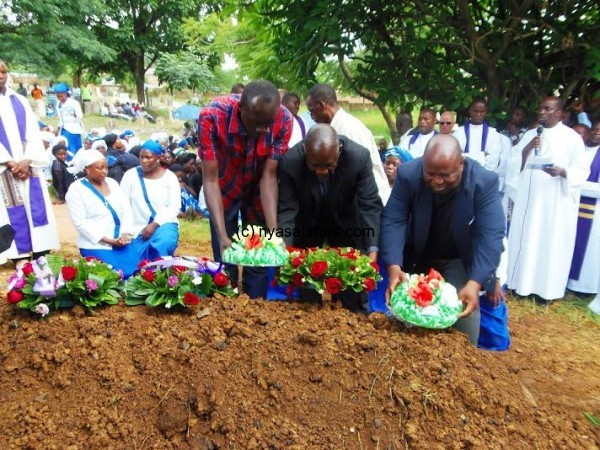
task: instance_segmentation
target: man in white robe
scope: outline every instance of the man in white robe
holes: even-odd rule
[[[600,283],[600,214],[597,200],[600,196],[600,121],[596,121],[590,132],[590,136],[586,148],[586,156],[590,169],[590,175],[582,187],[581,192],[576,242],[567,288],[575,292],[591,294],[598,293],[598,287]]]
[[[536,129],[528,131],[516,147],[508,169],[517,175],[506,178],[516,194],[509,235],[508,287],[523,296],[534,294],[547,301],[563,298],[566,288],[575,241],[580,190],[589,173],[589,164],[585,156],[584,144],[579,135],[561,123],[563,106],[561,98],[549,97],[543,100],[538,115],[541,137]]]
[[[436,124],[436,115],[435,111],[429,108],[425,108],[420,111],[418,121],[418,132],[413,134],[410,133],[404,136],[401,140],[400,147],[408,151],[415,158],[423,156],[426,146],[431,138],[438,133],[434,128]]]
[[[470,119],[465,125],[458,128],[454,133],[462,149],[466,156],[476,160],[488,170],[497,171],[502,148],[500,139],[500,135],[496,129],[488,124],[486,120],[488,109],[487,101],[481,97],[476,97],[472,102],[469,108]]]
[[[337,104],[337,96],[334,89],[330,86],[325,84],[317,84],[309,90],[306,100],[306,106],[315,122],[329,124],[334,128],[338,135],[342,135],[357,143],[369,151],[371,160],[373,167],[373,172],[378,190],[379,195],[384,205],[386,204],[391,192],[387,178],[385,174],[376,142],[372,133],[360,120],[348,113],[341,107]]]
[[[6,86],[8,71],[5,63],[0,60],[0,224],[11,224],[15,231],[15,237],[11,247],[0,255],[0,260],[11,259],[15,260],[28,259],[33,255],[35,259],[50,250],[60,247],[54,216],[42,169],[48,165],[48,154],[44,147],[36,117],[27,100]]]

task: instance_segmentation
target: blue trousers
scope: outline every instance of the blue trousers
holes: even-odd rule
[[[258,298],[267,298],[267,286],[268,268],[263,268],[243,267],[243,282],[242,286],[243,292],[253,299]],[[226,231],[230,237],[238,231],[238,223],[239,209],[230,211],[226,211],[224,215]],[[220,247],[217,233],[212,220],[210,220],[211,244],[215,261],[221,262],[221,258]],[[228,273],[232,281],[236,284],[239,277],[238,265],[225,264],[225,269]],[[257,226],[263,224],[253,224]]]

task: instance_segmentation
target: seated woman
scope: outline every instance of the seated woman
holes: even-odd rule
[[[136,251],[140,260],[147,259],[151,260],[160,257],[173,255],[178,243],[179,232],[177,216],[181,206],[180,185],[174,173],[163,168],[160,163],[162,148],[157,142],[149,139],[142,146],[140,153],[140,166],[129,170],[125,174],[121,182],[121,187],[132,212],[133,220],[133,231],[134,239],[132,244]]]
[[[194,191],[189,186],[185,185],[184,180],[185,172],[183,166],[177,163],[169,165],[168,169],[176,175],[180,186],[181,204],[179,217],[194,217],[200,214],[200,209],[197,197]]]
[[[132,224],[130,208],[117,182],[107,177],[108,168],[107,161],[104,155],[96,150],[85,150],[78,161],[78,170],[85,171],[85,177],[76,181],[70,186],[66,196],[66,203],[73,223],[79,234],[78,245],[81,255],[85,257],[92,256],[112,265],[115,270],[122,270],[125,278],[131,276],[137,268],[139,260],[131,245],[132,235]]]
[[[394,183],[396,176],[397,170],[399,166],[412,160],[413,158],[411,154],[408,151],[404,150],[397,146],[393,146],[385,152],[383,157],[384,163],[384,170],[388,179],[389,185],[393,188]]]

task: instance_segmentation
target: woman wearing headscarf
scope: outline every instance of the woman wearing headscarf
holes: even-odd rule
[[[68,87],[66,83],[58,83],[54,88],[58,100],[57,107],[57,111],[59,122],[60,134],[67,138],[68,146],[69,162],[82,147],[83,119],[83,114],[79,102],[68,96]]]
[[[411,154],[408,151],[404,150],[397,146],[395,146],[390,148],[385,152],[383,157],[384,163],[384,171],[387,177],[390,187],[394,188],[393,187],[396,178],[397,170],[399,166],[412,160],[413,158]]]
[[[140,153],[140,166],[129,170],[125,174],[121,182],[121,187],[127,200],[133,215],[133,230],[134,240],[132,244],[136,250],[140,260],[168,256],[173,255],[178,243],[179,232],[177,216],[181,206],[180,185],[175,174],[161,166],[162,146],[155,141],[149,139],[142,146]]]
[[[106,157],[97,150],[86,150],[78,160],[78,170],[85,170],[85,177],[73,183],[68,190],[66,197],[67,206],[73,223],[79,234],[78,245],[81,255],[85,257],[95,257],[112,266],[116,270],[121,269],[125,278],[131,276],[137,268],[139,261],[137,254],[131,245],[132,235],[132,224],[130,207],[117,182],[107,177],[108,168]]]

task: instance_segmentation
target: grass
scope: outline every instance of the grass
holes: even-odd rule
[[[391,140],[390,132],[384,119],[379,109],[360,109],[351,111],[351,114],[358,118],[360,120],[368,127],[377,140],[378,139],[384,136],[390,144]]]
[[[179,240],[180,244],[193,246],[210,243],[210,231],[209,222],[206,220],[202,220],[196,219],[194,220],[180,219],[179,234],[180,232]]]

